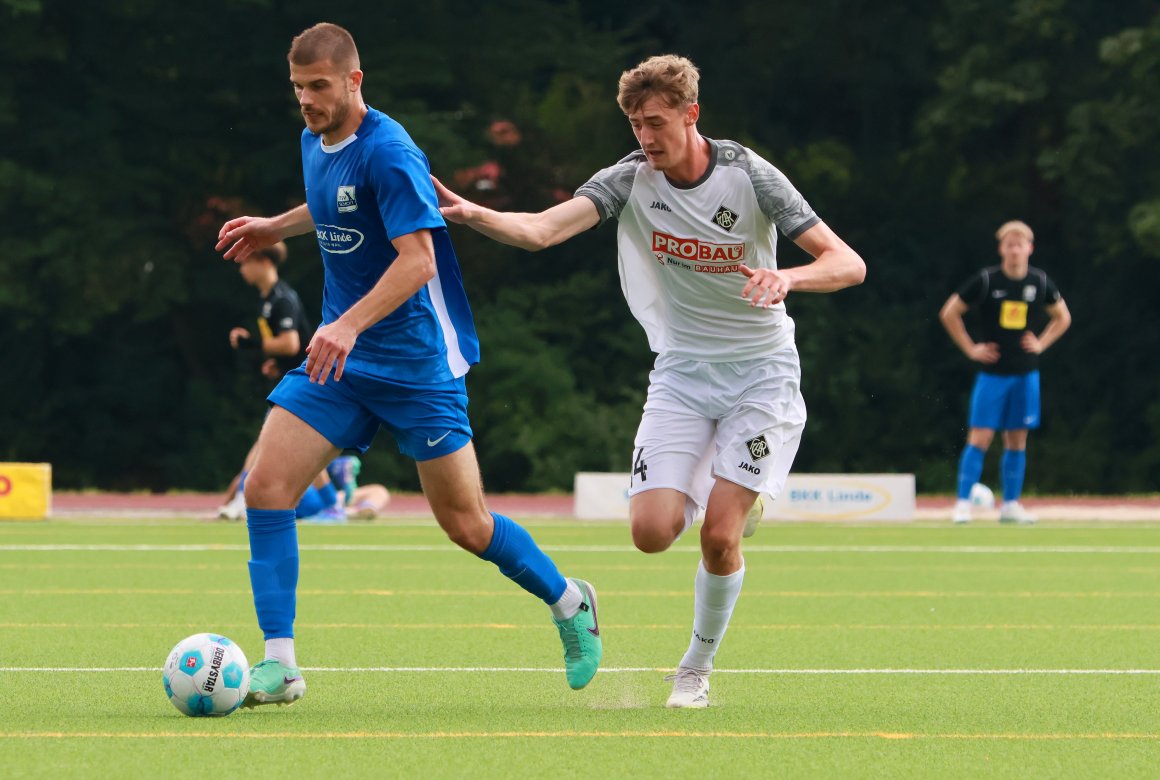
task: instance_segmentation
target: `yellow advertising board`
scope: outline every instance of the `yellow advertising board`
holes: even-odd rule
[[[51,463],[0,463],[0,520],[44,520],[51,512]]]

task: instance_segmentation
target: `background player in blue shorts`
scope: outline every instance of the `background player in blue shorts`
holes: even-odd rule
[[[1028,265],[1034,238],[1029,226],[1017,220],[1003,224],[997,232],[1001,264],[984,269],[967,280],[943,305],[939,317],[951,338],[967,357],[982,364],[972,392],[967,442],[960,459],[953,522],[964,523],[971,519],[970,490],[981,476],[985,454],[996,430],[1003,430],[1004,451],[1001,464],[1003,498],[999,521],[1010,523],[1032,523],[1036,520],[1019,503],[1024,480],[1028,431],[1040,425],[1038,356],[1059,339],[1071,324],[1071,315],[1055,284],[1042,270]],[[980,340],[974,341],[964,325],[963,315],[969,310],[977,310]]]
[[[290,78],[306,124],[301,141],[306,204],[272,218],[242,217],[224,223],[216,249],[238,262],[282,238],[315,231],[325,269],[322,324],[310,340],[306,364],[289,372],[269,396],[273,406],[260,435],[257,459],[244,487],[251,552],[250,575],[257,615],[266,639],[266,658],[253,668],[247,705],[294,702],[306,692],[292,643],[299,560],[294,507],[314,477],[344,449],[365,452],[381,425],[393,434],[401,451],[416,460],[423,490],[441,527],[456,544],[497,565],[502,573],[549,605],[563,644],[569,686],[582,689],[596,673],[602,652],[594,589],[582,580],[566,579],[520,525],[487,510],[467,415],[466,372],[479,358],[478,340],[453,248],[439,210],[426,158],[399,123],[363,102],[358,51],[348,31],[323,22],[296,36],[289,51]]]

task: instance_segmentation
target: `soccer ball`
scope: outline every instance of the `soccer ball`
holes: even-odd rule
[[[982,483],[977,483],[971,488],[969,500],[972,506],[977,509],[988,510],[994,509],[995,505],[995,498],[992,490]]]
[[[210,633],[201,633],[183,639],[171,651],[163,667],[163,686],[169,701],[183,714],[195,717],[228,715],[241,705],[249,691],[250,677],[248,661],[240,647],[224,636]]]

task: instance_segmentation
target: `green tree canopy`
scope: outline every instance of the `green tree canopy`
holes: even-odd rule
[[[935,317],[943,300],[970,272],[995,260],[993,230],[1006,219],[1023,218],[1037,230],[1034,260],[1058,281],[1076,322],[1043,360],[1045,427],[1033,437],[1029,488],[1042,491],[1149,491],[1160,485],[1160,324],[1151,300],[1160,250],[1160,14],[1154,3],[968,0],[927,3],[746,3],[726,9],[687,1],[652,3],[433,0],[427,4],[361,3],[326,10],[359,41],[368,103],[399,118],[429,155],[435,173],[469,197],[511,210],[545,209],[636,145],[614,102],[618,74],[647,55],[676,51],[702,67],[702,133],[745,142],[787,173],[829,224],[868,260],[867,283],[833,296],[791,295],[811,417],[796,470],[916,472],[921,491],[949,490],[962,437],[972,368],[947,339]],[[285,52],[293,35],[318,20],[319,8],[298,0],[162,4],[128,1],[0,0],[0,57],[8,77],[0,96],[0,193],[7,225],[0,237],[0,339],[8,347],[0,380],[0,460],[51,460],[60,486],[212,489],[224,485],[257,431],[265,389],[251,364],[238,364],[225,339],[229,328],[253,317],[254,293],[212,249],[219,224],[237,213],[274,213],[302,202],[298,113],[287,79]],[[604,227],[534,255],[452,228],[482,338],[484,361],[471,375],[472,420],[489,489],[567,489],[576,470],[626,469],[652,357],[619,294],[613,226]],[[312,240],[295,238],[284,274],[318,316],[322,270]],[[393,485],[415,488],[414,470],[384,436],[367,459],[366,474]],[[792,265],[809,259],[783,240],[779,262]]]

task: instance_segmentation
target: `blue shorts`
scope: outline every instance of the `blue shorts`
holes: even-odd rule
[[[1040,379],[1038,370],[1026,374],[1012,375],[978,374],[971,396],[969,419],[969,427],[997,430],[1037,429],[1040,423]]]
[[[339,449],[366,452],[381,426],[387,428],[395,438],[400,452],[418,461],[430,460],[459,450],[471,440],[472,432],[467,415],[467,394],[463,377],[434,385],[414,386],[402,385],[347,369],[341,381],[335,381],[332,375],[324,385],[310,382],[304,368],[300,366],[287,373],[268,397],[268,401],[287,410],[307,423]]]

